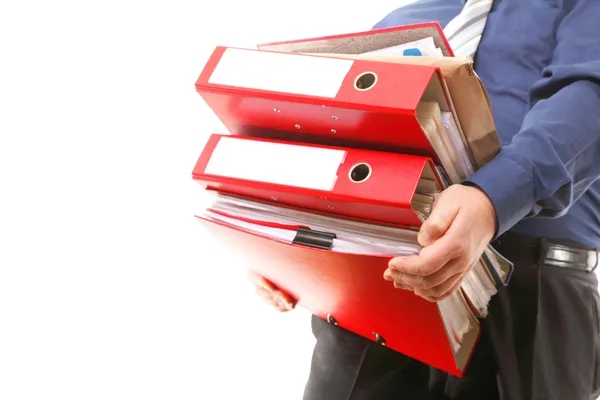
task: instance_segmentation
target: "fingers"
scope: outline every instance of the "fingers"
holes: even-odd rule
[[[445,235],[431,245],[422,249],[418,255],[413,255],[406,257],[397,257],[392,259],[389,264],[390,268],[394,269],[405,274],[421,276],[429,276],[436,273],[445,265],[453,259],[461,257],[464,253],[464,246],[463,241],[460,237]]]
[[[283,298],[276,298],[275,300],[275,304],[274,304],[276,309],[281,312],[285,312],[293,310],[295,306],[294,303],[291,302]]]
[[[294,310],[296,302],[288,295],[274,286],[271,282],[258,275],[252,275],[251,277],[254,284],[256,293],[267,303],[279,311],[284,312]]]
[[[252,283],[257,289],[260,288],[266,291],[270,291],[275,289],[275,286],[269,281],[261,276],[250,271],[247,272],[249,278]]]
[[[451,295],[461,284],[465,273],[459,273],[452,276],[447,280],[441,284],[432,288],[428,289],[415,289],[414,293],[419,296],[425,298],[426,300],[435,302],[440,301]]]
[[[438,207],[433,208],[431,213],[427,220],[422,225],[417,238],[418,241],[421,246],[429,246],[445,234],[458,214],[459,210],[459,207],[452,204],[448,205],[440,202]]]
[[[452,276],[441,284],[428,289],[420,289],[412,287],[402,283],[401,281],[393,280],[393,284],[395,288],[413,291],[417,295],[431,302],[437,302],[443,300],[453,294],[460,286],[466,273],[459,273]],[[386,275],[385,274],[386,280],[392,280]]]
[[[429,296],[422,297],[427,301],[436,302],[441,301],[449,297],[460,288],[460,285],[462,285],[463,280],[466,275],[466,272],[450,289],[445,293],[437,297]]]
[[[274,290],[266,290],[260,286],[256,291],[259,295],[265,302],[281,312],[292,311],[295,307],[295,302],[288,296],[284,293],[276,289]]]
[[[281,311],[290,311],[295,308],[295,301],[289,296],[285,293],[277,289],[274,293],[277,307]]]
[[[394,269],[390,268],[384,273],[384,279],[393,281],[401,287],[408,288],[425,290],[434,288],[441,285],[452,277],[458,274],[459,276],[468,267],[467,262],[459,258],[452,260],[433,274],[426,276],[409,274],[400,272]]]
[[[430,301],[439,301],[444,299],[450,295],[459,287],[463,279],[475,263],[471,262],[464,256],[459,256],[444,265],[437,271],[427,276],[410,274],[399,271],[392,267],[388,268],[384,273],[384,279],[393,282],[394,287],[412,291],[416,294]]]
[[[403,284],[401,277],[400,278],[401,273],[393,269],[389,268],[384,272],[384,279],[387,281],[391,281],[393,284],[395,288],[408,290],[412,290],[411,288]]]

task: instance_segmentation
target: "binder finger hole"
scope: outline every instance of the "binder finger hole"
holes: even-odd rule
[[[371,89],[377,82],[377,75],[372,72],[366,72],[359,75],[356,79],[354,85],[356,90],[365,91]]]
[[[365,163],[359,163],[354,166],[350,169],[349,176],[350,180],[355,183],[360,183],[366,181],[370,176],[372,171],[370,165]]]

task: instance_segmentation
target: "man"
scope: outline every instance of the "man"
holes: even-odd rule
[[[304,400],[455,399],[589,400],[598,397],[600,386],[600,324],[598,284],[593,268],[599,261],[596,249],[600,248],[600,37],[600,0],[495,0],[490,8],[490,0],[449,0],[422,0],[391,12],[375,28],[437,20],[446,29],[451,43],[467,30],[457,31],[462,16],[478,8],[475,18],[465,20],[466,29],[479,25],[486,28],[475,40],[467,38],[457,45],[471,46],[477,73],[488,91],[502,145],[501,153],[462,184],[450,187],[437,200],[433,212],[418,236],[424,248],[418,256],[393,259],[383,277],[402,290],[410,290],[432,302],[451,294],[489,242],[516,265],[509,288],[501,288],[490,304],[490,315],[482,322],[483,334],[465,378],[455,378],[313,317],[313,331],[317,340]],[[292,308],[288,301],[278,302],[280,311]]]

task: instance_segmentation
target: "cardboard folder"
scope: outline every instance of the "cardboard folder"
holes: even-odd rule
[[[434,21],[420,23],[403,25],[394,27],[383,28],[361,32],[341,34],[321,37],[274,42],[259,44],[257,48],[264,50],[299,53],[329,53],[352,54],[363,54],[398,45],[418,41],[430,37],[444,56],[454,56],[451,46],[447,40],[439,23]]]

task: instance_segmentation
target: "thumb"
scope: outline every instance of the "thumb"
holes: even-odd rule
[[[451,225],[458,213],[459,207],[441,202],[432,211],[430,216],[422,225],[417,238],[418,241],[421,246],[426,246],[430,245],[444,235]]]

